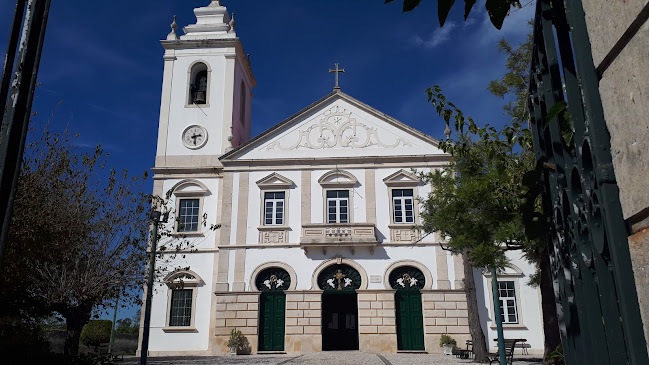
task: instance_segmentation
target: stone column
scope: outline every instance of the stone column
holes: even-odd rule
[[[464,277],[464,265],[462,255],[453,255],[453,259],[455,278],[455,289],[464,289],[464,285],[463,281]]]
[[[286,295],[286,312],[285,351],[289,353],[301,352],[301,353],[322,351],[321,315],[321,304],[322,290],[309,290],[305,291],[285,291]]]
[[[447,290],[451,288],[448,272],[447,251],[443,250],[440,246],[435,247],[436,256],[437,278],[437,289],[443,290]]]
[[[359,350],[364,352],[375,353],[395,353],[397,349],[396,320],[395,305],[395,290],[364,290],[358,289],[358,313],[359,335]]]

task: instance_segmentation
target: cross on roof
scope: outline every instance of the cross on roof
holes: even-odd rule
[[[344,73],[345,71],[345,69],[339,69],[339,63],[335,63],[335,69],[329,69],[329,73],[335,73],[335,83],[334,90],[340,90],[338,79],[339,73]]]

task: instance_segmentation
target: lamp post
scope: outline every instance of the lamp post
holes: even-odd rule
[[[502,365],[506,365],[506,360],[504,344],[504,336],[502,324],[502,316],[500,310],[500,304],[498,292],[497,270],[494,268],[491,269],[492,283],[492,290],[494,306],[494,315],[497,327],[498,342],[499,364]]]
[[[159,223],[167,223],[169,214],[169,212],[162,214],[160,211],[152,210],[149,215],[149,219],[152,224],[152,228],[150,236],[151,244],[149,255],[149,260],[147,284],[146,290],[147,290],[145,306],[145,314],[141,350],[140,365],[146,365],[147,360],[150,326],[151,309],[153,289],[153,283],[155,271],[155,259],[158,236],[158,227]]]
[[[110,340],[109,353],[110,354],[112,355],[114,344],[115,331],[116,321],[118,309],[120,294],[119,288],[118,290],[115,305],[114,313],[113,318],[111,330]]]

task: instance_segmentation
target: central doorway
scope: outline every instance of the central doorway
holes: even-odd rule
[[[359,350],[359,344],[357,291],[361,284],[361,276],[357,270],[347,264],[333,264],[322,270],[317,279],[319,287],[323,290],[322,301],[322,347],[324,351],[349,350]]]
[[[358,339],[358,318],[357,297],[357,293],[343,293],[339,294],[335,293],[325,293],[322,297],[322,319],[323,351],[348,350],[359,350]]]
[[[259,272],[255,281],[257,288],[261,291],[259,307],[259,336],[258,351],[284,351],[286,296],[284,292],[290,285],[291,280],[290,276],[286,270],[280,268],[272,267]]]

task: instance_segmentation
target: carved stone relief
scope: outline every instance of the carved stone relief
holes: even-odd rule
[[[418,230],[414,230],[409,228],[390,228],[391,238],[391,242],[406,242],[411,243],[417,241],[420,237],[420,233]]]
[[[288,232],[284,230],[279,230],[277,231],[266,231],[260,232],[260,244],[282,244],[288,242]]]
[[[412,144],[398,137],[392,144],[385,144],[380,138],[377,129],[356,121],[347,110],[336,105],[322,115],[319,122],[301,130],[297,130],[298,136],[297,141],[292,145],[287,146],[280,143],[280,141],[276,141],[267,146],[264,150],[272,150],[277,149],[286,151],[290,150],[305,149],[321,149],[337,147],[350,148],[364,148],[374,146],[378,146],[386,148],[394,148],[400,146],[407,146],[411,148]]]

